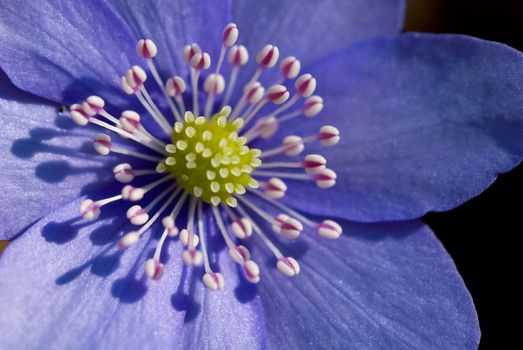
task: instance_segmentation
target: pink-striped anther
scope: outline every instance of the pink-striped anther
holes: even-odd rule
[[[278,260],[277,265],[277,269],[284,275],[290,277],[294,276],[300,273],[300,266],[296,260],[294,258],[290,257],[283,257]]]
[[[175,221],[171,216],[167,216],[162,219],[162,224],[167,232],[168,236],[171,237],[175,237],[178,235],[179,231],[177,227],[176,226]]]
[[[187,246],[189,245],[189,232],[187,229],[183,229],[180,231],[180,235],[179,239],[182,244],[182,245]],[[198,235],[194,234],[193,235],[193,246],[195,247],[197,246],[199,242],[199,238]]]
[[[244,274],[247,280],[251,283],[258,283],[260,280],[260,269],[257,263],[252,260],[246,261],[243,266]]]
[[[267,117],[259,119],[256,123],[255,127],[256,131],[260,134],[262,138],[266,139],[272,137],[276,132],[278,130],[279,124],[278,119],[273,116],[269,116],[271,117]]]
[[[126,76],[122,76],[120,79],[121,86],[123,91],[128,94],[130,95],[136,93],[139,89],[138,87],[134,88],[133,88],[129,85],[127,81]]]
[[[305,158],[303,162],[303,166],[306,173],[311,174],[318,174],[322,172],[325,168],[327,163],[326,159],[322,156],[317,154],[310,154],[305,157]]]
[[[206,79],[205,80],[203,88],[206,93],[215,95],[223,93],[225,86],[225,82],[223,77],[221,74],[217,74],[213,73],[213,74],[208,75]]]
[[[132,224],[137,225],[142,225],[146,223],[149,218],[149,216],[147,212],[139,205],[134,205],[128,209],[126,215]]]
[[[231,225],[231,229],[235,236],[241,239],[249,238],[252,234],[252,225],[249,219],[245,218],[239,218],[235,220],[234,220]]]
[[[137,129],[140,127],[140,115],[134,111],[130,110],[125,110],[121,115],[120,120],[119,118],[120,125],[122,129],[132,134]]]
[[[328,147],[336,145],[340,140],[340,135],[339,131],[336,127],[328,125],[320,127],[320,133],[319,131],[318,139],[323,146],[327,146]]]
[[[333,170],[326,168],[325,169],[321,171],[321,173],[315,175],[315,179],[316,183],[317,186],[322,189],[326,189],[334,186],[336,182],[337,175],[336,174]]]
[[[191,67],[194,69],[199,71],[207,69],[210,67],[211,61],[209,54],[204,52],[205,53],[196,53],[193,57],[190,62]]]
[[[93,116],[103,111],[105,104],[105,102],[101,97],[93,95],[87,98],[82,105],[83,109],[88,116]]]
[[[311,96],[314,92],[316,88],[317,83],[315,78],[310,74],[307,73],[302,75],[296,80],[295,85],[296,90],[297,94],[301,96],[306,98]]]
[[[151,258],[146,261],[145,266],[145,271],[147,276],[151,279],[155,280],[159,280],[163,277],[164,271],[164,265],[160,263],[160,262],[156,260]]]
[[[166,89],[168,94],[173,97],[178,96],[180,96],[186,89],[186,84],[184,80],[180,77],[179,76],[175,76],[173,77],[168,79],[166,83]]]
[[[239,31],[236,24],[234,23],[229,23],[225,28],[222,35],[223,43],[224,46],[229,47],[233,46],[236,42],[238,38],[239,32]]]
[[[254,104],[258,103],[263,97],[265,93],[265,90],[263,86],[258,82],[254,82],[247,86],[244,90],[245,98],[249,103]]]
[[[270,68],[271,68],[275,65],[278,60],[279,56],[279,50],[276,46],[268,44],[263,47],[258,53],[256,57],[256,61],[261,69]]]
[[[151,40],[149,39],[141,39],[137,42],[136,47],[136,51],[138,55],[139,56],[143,58],[148,59],[154,58],[157,54],[157,47],[155,43]]]
[[[124,200],[133,201],[138,201],[142,199],[145,193],[144,189],[136,187],[134,187],[130,185],[125,185],[122,189],[121,193]]]
[[[182,55],[183,59],[186,63],[190,63],[192,59],[197,53],[201,53],[201,50],[198,44],[194,43],[193,44],[187,45],[183,48]]]
[[[281,223],[280,231],[280,235],[281,234],[287,238],[292,239],[296,238],[300,235],[303,230],[303,225],[297,220],[293,218],[289,217]]]
[[[232,47],[231,47],[228,59],[229,63],[234,66],[239,66],[244,65],[248,62],[249,58],[249,54],[248,51],[245,46],[241,45],[236,45]]]
[[[202,279],[203,282],[210,291],[216,291],[223,290],[224,288],[224,278],[222,274],[213,272],[207,272],[209,273],[205,273]]]
[[[99,217],[101,210],[100,211],[100,206],[95,202],[94,202],[90,199],[85,199],[81,204],[79,210],[80,215],[86,220],[94,220]]]
[[[315,95],[306,99],[303,109],[303,114],[307,117],[313,117],[320,113],[323,108],[323,100],[324,99],[319,96]]]
[[[280,70],[281,74],[284,79],[294,79],[299,73],[301,68],[301,64],[299,60],[295,57],[293,56],[289,56],[282,60],[281,64],[280,65]]]
[[[237,245],[237,246],[230,248],[228,252],[230,256],[233,260],[234,261],[239,264],[243,264],[251,259],[251,255],[249,251],[246,247],[241,245]]]
[[[112,146],[111,137],[108,135],[100,133],[95,136],[93,145],[97,153],[104,156],[109,154]]]
[[[70,108],[70,113],[71,117],[76,124],[82,126],[84,126],[88,124],[90,117],[84,110],[81,104],[72,104]]]
[[[289,216],[285,214],[280,214],[275,217],[276,223],[275,222],[272,226],[272,230],[276,233],[280,234],[281,232],[281,227],[286,220],[289,219]]]
[[[182,257],[184,263],[190,266],[198,266],[202,264],[203,259],[202,254],[200,251],[193,249],[188,249],[183,252]]]
[[[318,224],[316,228],[319,235],[327,239],[337,239],[341,236],[342,232],[342,227],[336,222],[332,220],[324,220],[322,223]]]
[[[286,185],[281,179],[273,177],[268,181],[266,183],[264,187],[264,191],[267,196],[274,199],[280,199],[284,197],[287,190],[287,186]]]
[[[144,70],[140,67],[136,65],[134,65],[128,70],[127,71],[125,76],[127,84],[129,85],[129,87],[135,90],[140,88],[147,79],[147,75]]]
[[[288,156],[294,156],[298,155],[303,151],[305,147],[302,138],[298,136],[294,135],[290,135],[286,137],[285,137],[283,141],[283,145],[285,148],[284,153]]]
[[[267,99],[277,105],[279,105],[287,101],[290,95],[289,92],[285,86],[278,84],[277,84],[270,87],[267,92]]]
[[[129,163],[123,163],[116,165],[113,169],[113,173],[116,180],[122,183],[127,183],[131,182],[134,178],[134,173],[132,167]]]
[[[133,245],[139,241],[140,236],[137,232],[133,231],[128,233],[121,238],[118,243],[119,248],[125,249],[132,245]]]

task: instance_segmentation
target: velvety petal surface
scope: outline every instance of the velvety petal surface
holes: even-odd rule
[[[311,144],[306,153],[325,153],[330,168],[338,173],[337,185],[329,190],[320,190],[305,182],[291,184],[286,201],[299,209],[318,214],[333,215],[360,221],[387,221],[420,217],[426,212],[452,209],[483,191],[501,174],[516,166],[523,158],[523,54],[504,45],[463,36],[418,34],[407,34],[395,39],[381,39],[363,43],[313,65],[308,70],[319,78],[317,94],[325,98],[325,110],[315,119],[281,125],[280,137],[286,134],[310,135],[316,133],[321,125],[330,124],[339,127],[343,141],[333,149],[320,150],[318,144]]]
[[[261,299],[267,320],[270,348],[373,349],[476,349],[479,341],[479,328],[475,311],[471,298],[451,259],[429,228],[420,221],[387,224],[358,224],[341,222],[345,234],[337,241],[323,241],[312,232],[303,233],[296,242],[284,246],[284,254],[296,257],[301,267],[300,275],[289,279],[273,271],[264,271],[260,289]]]
[[[214,64],[216,63],[221,45],[221,34],[229,19],[229,1],[201,0],[174,0],[147,1],[133,0],[129,1],[121,0],[110,0],[110,2],[121,15],[132,29],[137,38],[149,38],[155,41],[159,50],[155,62],[166,77],[175,74],[185,77],[188,72],[187,66],[182,59],[182,48],[186,45],[196,42],[201,46],[202,50],[210,53]]]
[[[2,131],[0,139],[0,157],[2,165],[0,173],[2,210],[0,210],[0,239],[10,239],[27,226],[58,207],[76,198],[82,193],[97,187],[99,181],[111,176],[108,160],[96,155],[92,145],[92,131],[77,127],[69,118],[59,113],[59,106],[29,94],[22,92],[11,84],[0,71],[0,127]]]
[[[152,256],[156,239],[150,239],[151,230],[147,231],[136,245],[124,251],[118,250],[114,244],[123,232],[129,232],[132,228],[125,223],[125,207],[117,206],[105,210],[98,222],[84,222],[77,217],[79,200],[42,219],[8,247],[0,259],[0,329],[7,330],[0,338],[0,348],[36,349],[44,345],[49,349],[220,349],[224,347],[256,349],[265,347],[266,338],[263,313],[259,299],[256,295],[239,303],[238,298],[247,296],[237,289],[241,284],[236,268],[227,257],[227,251],[223,249],[212,252],[213,261],[218,261],[222,272],[226,277],[227,289],[218,293],[207,292],[200,280],[202,269],[185,268],[181,260],[181,245],[176,241],[169,242],[162,260],[166,265],[164,278],[160,281],[150,281],[143,274],[144,259]],[[213,225],[205,231],[211,237],[217,235]],[[153,232],[161,233],[160,227],[153,228]]]
[[[294,55],[306,63],[339,49],[346,47],[356,42],[374,37],[390,35],[399,33],[402,28],[405,9],[405,0],[329,0],[325,1],[305,0],[298,1],[288,0],[270,0],[266,1],[232,1],[232,20],[239,25],[241,38],[240,42],[248,47],[254,60],[255,53],[266,44],[273,44],[279,47],[281,56]]]
[[[74,103],[95,92],[102,95],[113,103],[120,103],[122,95],[119,86],[119,78],[130,65],[129,58],[136,61],[134,50],[136,39],[125,22],[105,1],[98,0],[90,1],[63,1],[57,2],[41,0],[29,1],[14,0],[0,2],[0,68],[4,70],[16,85],[24,90],[60,103]]]

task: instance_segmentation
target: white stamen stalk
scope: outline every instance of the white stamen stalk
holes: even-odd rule
[[[286,212],[305,224],[311,227],[315,227],[319,224],[318,223],[311,220],[296,211],[277,201],[271,198],[265,194],[256,190],[248,189],[250,192],[256,195],[265,200],[274,206]]]
[[[149,68],[154,78],[161,90],[174,116],[177,121],[182,121],[182,118],[171,98],[167,93],[164,83],[160,76],[152,59],[147,59],[146,61]]]
[[[101,127],[114,132],[121,136],[132,140],[140,144],[161,154],[165,154],[164,150],[150,143],[146,143],[142,140],[134,135],[122,129],[109,124],[93,117],[92,116],[89,120],[90,124],[91,123]]]
[[[264,243],[275,256],[278,260],[279,259],[284,257],[282,253],[263,232],[256,223],[248,214],[242,207],[243,206],[239,205],[236,208],[241,215],[249,219],[251,222],[255,233],[260,236],[260,237]]]
[[[152,108],[156,113],[158,120],[161,124],[162,129],[170,136],[170,133],[172,129],[172,125],[168,122],[166,118],[163,114],[159,109],[156,104],[152,99],[149,94],[144,85],[143,84],[140,88],[141,93],[142,93],[146,100]]]
[[[171,195],[164,203],[156,213],[148,220],[146,224],[145,224],[137,231],[140,236],[156,221],[165,210],[172,202],[177,195],[179,194],[182,189],[181,187],[176,188],[176,185],[172,185],[165,191],[161,194],[159,195],[162,197],[167,194],[174,189],[174,190]],[[150,206],[149,204],[146,208],[146,211],[150,211],[148,210],[147,210]],[[157,204],[155,202],[153,206]]]

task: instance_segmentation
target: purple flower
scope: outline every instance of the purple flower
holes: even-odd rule
[[[112,349],[203,348],[476,348],[480,338],[474,305],[450,257],[420,217],[426,212],[449,210],[486,189],[500,173],[515,167],[523,158],[523,79],[523,55],[506,46],[461,35],[400,34],[405,2],[400,0],[292,1],[110,1],[54,2],[37,0],[0,3],[0,99],[2,204],[0,239],[14,239],[0,260],[0,348]],[[58,113],[60,105],[73,105],[69,112]],[[75,128],[72,120],[89,126]],[[216,69],[222,51],[224,63]]]

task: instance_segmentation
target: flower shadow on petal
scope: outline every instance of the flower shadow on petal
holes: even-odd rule
[[[185,312],[184,323],[189,323],[195,320],[201,312],[201,305],[194,297],[194,293],[198,279],[199,271],[192,269],[190,277],[188,274],[188,267],[184,264],[182,267],[182,275],[181,275],[177,291],[171,295],[171,306],[177,311]]]

